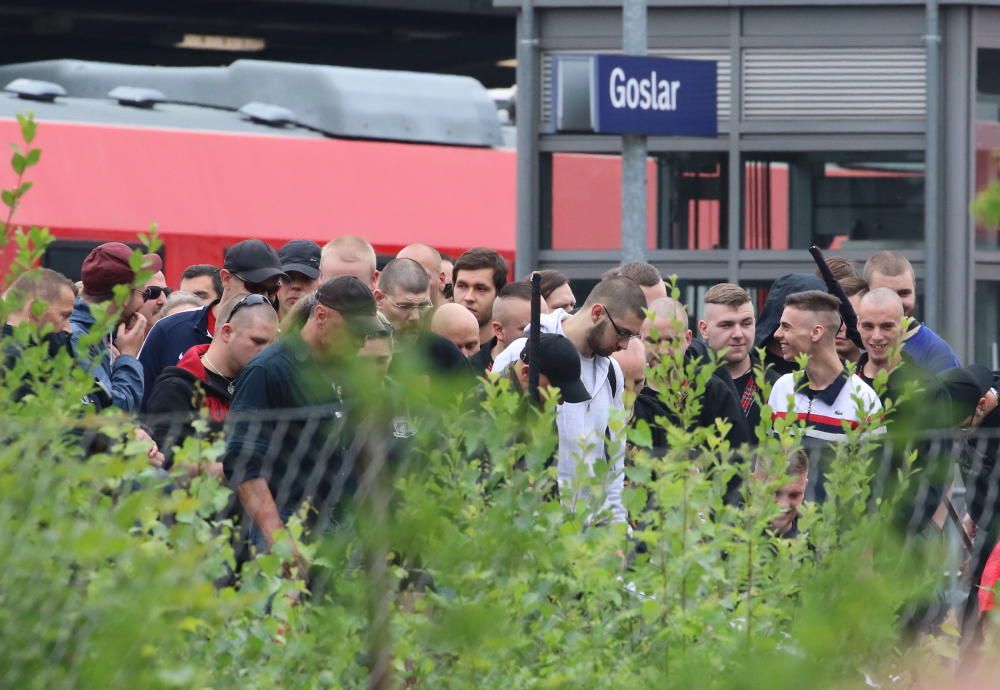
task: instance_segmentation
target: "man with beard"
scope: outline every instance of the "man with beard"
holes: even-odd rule
[[[626,522],[627,516],[622,500],[625,441],[623,436],[612,438],[609,430],[613,414],[625,419],[623,398],[624,374],[610,354],[627,348],[630,340],[640,337],[646,303],[645,296],[639,286],[629,278],[615,277],[602,281],[593,289],[582,307],[573,316],[561,310],[542,316],[540,323],[542,333],[556,333],[569,339],[576,351],[581,363],[581,378],[591,399],[580,403],[564,402],[557,410],[558,442],[558,479],[564,495],[573,496],[578,474],[600,475],[604,478],[606,489],[604,507],[617,521]],[[517,360],[527,345],[527,338],[522,338],[515,341],[499,355],[494,363],[493,372],[500,372]]]
[[[453,301],[466,307],[475,315],[480,327],[480,345],[489,342],[493,336],[492,319],[493,304],[499,292],[507,283],[508,266],[505,260],[496,252],[487,248],[474,248],[463,253],[454,264],[453,275]]]

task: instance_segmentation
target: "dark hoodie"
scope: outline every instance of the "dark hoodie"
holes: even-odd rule
[[[793,273],[778,278],[772,285],[756,326],[755,347],[760,348],[765,347],[778,329],[785,302],[789,295],[810,290],[818,290],[826,292],[827,287],[823,280],[813,274]],[[770,365],[779,376],[797,370],[794,361],[790,362],[768,351],[763,364]]]
[[[193,423],[200,418],[207,418],[210,436],[220,432],[229,413],[232,394],[228,380],[206,369],[201,359],[211,344],[194,345],[187,350],[175,366],[166,367],[157,379],[147,403],[147,418],[152,428],[152,435],[165,456],[167,469],[173,464],[173,446],[183,444],[184,439],[195,434]]]

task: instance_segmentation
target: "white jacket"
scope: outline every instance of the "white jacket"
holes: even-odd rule
[[[613,460],[607,474],[605,509],[611,512],[617,521],[627,522],[627,514],[622,501],[624,474],[625,440],[624,431],[626,415],[623,402],[624,376],[620,367],[611,357],[585,357],[580,355],[582,381],[592,397],[590,401],[579,403],[561,403],[557,409],[558,449],[557,475],[561,490],[573,495],[571,487],[582,464],[593,477],[596,461]],[[498,373],[518,358],[528,342],[525,337],[513,342],[497,356],[491,371]],[[540,317],[541,332],[565,335],[561,323],[572,315],[560,309]],[[606,456],[604,440],[613,416],[617,419],[620,433],[613,433],[610,451]],[[615,390],[611,389],[608,370],[614,366]]]

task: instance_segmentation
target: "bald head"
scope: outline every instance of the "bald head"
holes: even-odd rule
[[[429,276],[431,299],[437,305],[440,301],[439,296],[447,281],[442,268],[442,261],[439,252],[434,248],[422,243],[414,243],[405,247],[397,253],[396,259],[404,258],[413,260],[422,266]]]
[[[687,349],[692,339],[692,333],[688,326],[688,314],[684,305],[671,297],[654,299],[647,309],[653,316],[643,321],[642,338],[646,345],[646,358],[648,366],[655,366],[663,356],[671,356],[676,348]]]
[[[321,254],[319,284],[342,275],[348,275],[356,277],[373,290],[376,285],[378,277],[376,253],[371,244],[361,236],[345,235],[332,240],[323,247]]]
[[[636,394],[643,388],[645,380],[646,354],[646,349],[641,340],[632,339],[625,350],[616,352],[611,355],[618,363],[622,369],[624,376],[626,389]]]
[[[478,352],[480,347],[479,333],[480,329],[477,318],[467,308],[459,304],[451,303],[446,303],[437,308],[432,318],[431,327],[432,332],[452,342],[466,357],[470,357]]]
[[[899,345],[903,335],[904,303],[895,290],[880,286],[868,292],[861,299],[858,306],[858,330],[869,359],[866,369],[872,374],[875,370],[895,366],[899,358]]]

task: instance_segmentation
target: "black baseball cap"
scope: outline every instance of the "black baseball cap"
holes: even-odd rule
[[[564,402],[578,403],[590,400],[591,396],[581,380],[581,368],[579,355],[573,344],[562,335],[543,333],[539,335],[537,355],[537,371],[547,377],[551,385],[559,389]],[[520,359],[531,367],[527,343],[520,355]]]
[[[375,298],[369,288],[355,276],[338,276],[323,283],[316,292],[316,298],[319,303],[340,313],[351,330],[357,335],[365,337],[385,333],[385,327],[378,318]]]
[[[296,272],[304,275],[313,281],[319,277],[319,267],[321,255],[321,248],[317,243],[310,240],[291,240],[281,247],[278,252],[281,268],[284,273]]]
[[[230,246],[226,253],[223,267],[243,281],[251,283],[263,283],[272,278],[285,276],[278,254],[271,246],[261,240],[249,239]]]

